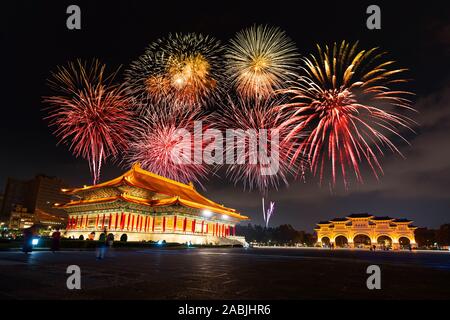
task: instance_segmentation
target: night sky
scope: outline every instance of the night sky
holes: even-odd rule
[[[87,162],[73,157],[65,145],[56,146],[56,139],[44,120],[42,97],[51,93],[45,83],[51,71],[70,60],[98,58],[112,67],[126,66],[141,54],[149,43],[171,32],[199,32],[212,35],[225,43],[238,31],[255,23],[280,26],[295,41],[301,54],[305,55],[314,51],[315,44],[330,43],[343,40],[360,41],[361,47],[379,46],[390,53],[400,66],[411,69],[408,75],[413,80],[407,88],[416,93],[415,108],[420,112],[413,117],[421,124],[416,135],[408,135],[411,145],[401,144],[401,150],[406,159],[388,153],[382,161],[385,175],[378,181],[366,171],[364,185],[352,184],[348,190],[337,188],[333,191],[313,177],[307,176],[307,183],[297,182],[270,193],[269,200],[276,201],[276,212],[270,224],[289,223],[300,229],[311,231],[316,222],[359,212],[410,218],[419,226],[436,227],[450,220],[450,8],[448,1],[427,1],[414,4],[410,1],[291,1],[235,1],[122,1],[114,4],[109,1],[74,1],[9,1],[1,4],[1,107],[0,126],[2,149],[0,160],[0,190],[4,189],[7,176],[28,179],[39,173],[61,177],[70,186],[89,184],[91,180]],[[235,208],[251,217],[254,223],[262,223],[261,198],[259,192],[243,192],[242,187],[213,178],[206,184],[206,195],[216,201]],[[75,31],[66,29],[66,7],[71,4],[80,5],[82,13],[82,30]],[[379,4],[382,12],[382,29],[374,31],[366,29],[366,7],[371,4]],[[110,163],[103,168],[102,180],[114,178],[126,169]]]

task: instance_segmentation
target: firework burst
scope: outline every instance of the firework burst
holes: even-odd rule
[[[377,179],[383,172],[379,159],[384,153],[386,148],[396,153],[401,154],[394,142],[394,138],[407,141],[400,135],[400,130],[406,128],[410,130],[414,122],[400,111],[413,110],[408,96],[412,93],[394,89],[397,84],[407,82],[401,75],[407,70],[393,68],[394,61],[385,60],[385,53],[375,48],[368,50],[359,50],[356,43],[352,45],[344,41],[340,44],[334,44],[331,48],[327,46],[323,49],[318,45],[318,54],[305,59],[302,69],[306,75],[298,78],[289,89],[280,90],[292,98],[290,103],[281,106],[276,110],[285,114],[286,119],[281,126],[289,129],[288,140],[301,132],[308,133],[293,154],[293,161],[300,155],[309,159],[313,174],[319,174],[322,182],[327,163],[331,164],[331,181],[334,186],[339,169],[346,187],[348,172],[353,171],[358,182],[362,182],[360,165],[366,162]]]
[[[194,182],[203,187],[201,181],[209,176],[210,170],[208,166],[202,161],[196,161],[196,156],[200,155],[200,160],[203,149],[203,144],[198,148],[191,136],[194,131],[194,121],[204,121],[208,119],[200,113],[190,112],[186,110],[173,110],[168,112],[165,106],[160,105],[153,107],[151,113],[149,110],[142,118],[142,123],[135,132],[134,136],[130,144],[130,148],[125,160],[127,167],[137,162],[145,169],[168,178],[185,183]]]
[[[53,131],[60,143],[67,144],[75,156],[80,156],[88,160],[94,184],[98,183],[102,164],[109,156],[116,156],[127,147],[127,143],[133,124],[133,114],[130,109],[129,100],[126,96],[123,88],[111,84],[114,74],[106,77],[105,72],[106,66],[95,60],[91,64],[79,61],[71,63],[64,67],[59,67],[56,73],[52,73],[52,78],[49,82],[50,87],[60,94],[43,98],[44,102],[49,104],[48,110],[49,114],[45,119],[49,120],[49,126],[57,128]]]
[[[219,95],[222,75],[221,48],[220,42],[214,38],[193,33],[186,34],[169,34],[167,38],[162,38],[151,44],[140,58],[133,62],[125,73],[126,79],[126,85],[130,93],[137,98],[143,108],[163,102],[168,106],[175,109],[180,107],[193,109],[205,107]]]
[[[275,100],[259,100],[239,99],[235,101],[229,97],[227,105],[222,107],[217,114],[216,124],[227,136],[225,149],[227,168],[227,175],[235,184],[243,183],[245,189],[252,189],[257,188],[264,194],[271,188],[277,188],[282,184],[288,185],[288,178],[298,171],[299,166],[291,163],[289,150],[293,149],[293,141],[285,139],[286,130],[280,129],[277,123],[278,117],[272,109],[279,101]],[[231,129],[234,137],[231,141],[228,136]]]
[[[299,61],[299,57],[295,45],[287,35],[280,28],[259,25],[240,31],[230,43],[225,53],[227,72],[233,85],[240,95],[245,98],[261,97],[265,98],[273,93],[274,89],[278,89],[282,88],[285,82],[292,79],[292,73],[295,69]]]

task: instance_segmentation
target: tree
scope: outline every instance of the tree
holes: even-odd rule
[[[450,224],[445,224],[440,226],[439,230],[437,230],[436,235],[436,242],[441,246],[446,246],[450,245]]]
[[[433,246],[436,241],[436,236],[437,230],[430,229],[424,228],[419,228],[415,230],[415,239],[419,247],[429,247]]]

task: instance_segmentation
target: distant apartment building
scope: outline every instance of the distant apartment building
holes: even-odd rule
[[[67,219],[66,213],[62,210],[54,207],[54,203],[63,203],[69,201],[70,197],[60,192],[65,186],[63,181],[55,177],[51,177],[43,175],[38,175],[30,180],[20,180],[12,178],[8,178],[6,185],[3,201],[1,208],[1,219],[8,222],[11,229],[22,229],[34,223],[40,224],[46,226],[60,227],[64,226]]]

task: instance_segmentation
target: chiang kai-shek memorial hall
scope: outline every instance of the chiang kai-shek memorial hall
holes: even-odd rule
[[[112,234],[116,240],[125,238],[129,241],[161,241],[181,243],[189,242],[193,244],[236,244],[245,242],[244,238],[237,236],[235,227],[238,222],[249,219],[235,210],[209,200],[196,191],[192,183],[186,184],[175,181],[144,170],[136,163],[129,171],[114,179],[95,185],[69,189],[63,189],[62,192],[73,197],[70,202],[62,204],[55,204],[55,206],[64,209],[68,214],[66,236],[85,239],[99,239],[100,235],[106,230],[107,234]]]

